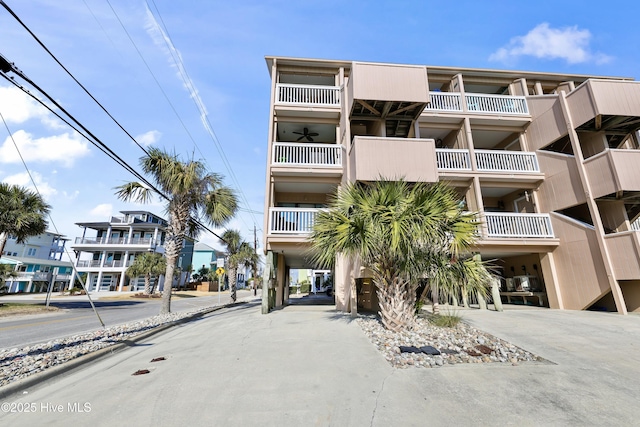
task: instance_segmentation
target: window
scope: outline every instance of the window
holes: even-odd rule
[[[32,257],[36,255],[36,249],[34,248],[29,248],[27,254],[27,256]]]

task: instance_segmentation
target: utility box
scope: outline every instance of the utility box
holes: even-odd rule
[[[357,301],[358,311],[375,312],[379,311],[378,297],[377,296],[376,288],[371,278],[363,278],[359,279],[356,279]]]

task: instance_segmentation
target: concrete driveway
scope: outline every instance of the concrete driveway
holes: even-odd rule
[[[503,313],[461,309],[461,313],[470,323],[554,362],[524,365],[492,364],[461,365],[432,369],[393,370],[363,334],[356,322],[326,306],[291,306],[263,317],[259,305],[249,304],[218,311],[137,344],[132,347],[41,384],[6,400],[22,413],[0,413],[1,425],[54,425],[227,426],[387,426],[430,425],[465,426],[488,425],[638,425],[640,418],[640,317],[600,313],[568,312],[540,309],[508,310]],[[150,374],[131,375],[140,369],[150,370]],[[151,359],[164,356],[165,360],[151,363]],[[35,411],[23,413],[27,406]]]

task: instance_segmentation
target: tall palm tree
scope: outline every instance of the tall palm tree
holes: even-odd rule
[[[254,248],[248,243],[242,240],[240,233],[236,230],[226,230],[221,236],[224,241],[227,257],[227,265],[229,272],[229,284],[232,302],[236,302],[237,277],[237,273],[239,265],[243,265],[252,269],[257,266],[258,256],[255,252]]]
[[[164,247],[167,262],[162,302],[161,314],[170,312],[172,280],[184,239],[186,235],[195,238],[203,228],[197,218],[202,218],[211,225],[221,227],[233,217],[237,209],[237,197],[231,188],[223,185],[223,177],[219,174],[208,172],[203,162],[193,160],[183,161],[175,154],[168,153],[157,148],[152,148],[140,160],[141,167],[146,174],[151,176],[158,188],[168,198],[166,210],[169,218]],[[145,203],[151,201],[152,190],[141,182],[131,182],[118,187],[116,194],[121,200]]]
[[[410,184],[404,181],[390,181],[383,178],[370,184],[358,183],[348,184],[337,193],[328,210],[318,214],[311,237],[315,260],[319,265],[331,267],[339,254],[352,258],[359,258],[363,266],[371,271],[378,293],[381,321],[386,328],[395,331],[412,326],[414,320],[416,295],[419,280],[426,278],[433,270],[432,265],[445,253],[457,257],[473,243],[476,235],[477,223],[474,215],[462,211],[457,194],[445,184],[439,183],[429,185],[424,183]]]
[[[45,232],[48,225],[46,218],[49,213],[51,208],[38,193],[19,186],[0,183],[0,256],[1,258],[7,240],[10,235],[16,237],[18,243],[22,243],[28,238]]]
[[[144,276],[145,285],[144,290],[145,295],[151,295],[151,277],[153,276],[158,277],[166,271],[166,261],[162,254],[149,252],[145,252],[136,256],[132,264],[127,268],[126,273],[131,279],[133,279],[139,276]]]

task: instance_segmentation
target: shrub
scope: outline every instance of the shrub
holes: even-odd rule
[[[434,325],[439,327],[443,327],[452,328],[458,325],[458,324],[462,319],[461,315],[453,314],[436,314],[428,316],[429,322]]]

